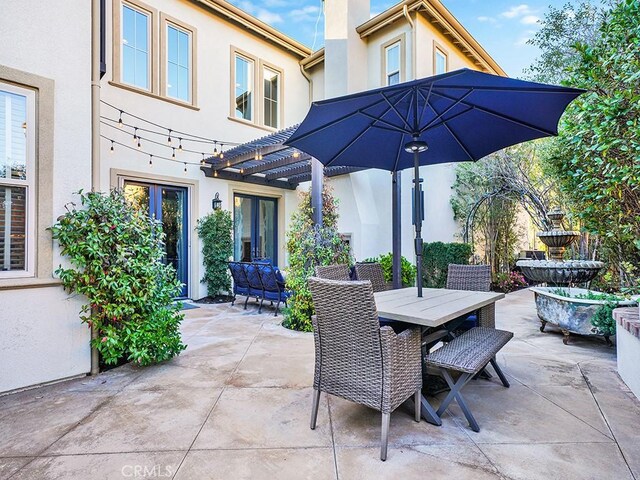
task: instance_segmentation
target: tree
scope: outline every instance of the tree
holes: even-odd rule
[[[605,18],[605,10],[601,7],[595,5],[588,1],[583,1],[576,4],[568,3],[559,8],[550,6],[541,23],[541,27],[527,43],[539,48],[541,54],[529,68],[525,69],[525,76],[531,80],[555,84],[559,84],[566,79],[568,70],[579,61],[579,55],[576,49],[576,44],[592,45],[598,37],[598,31]]]
[[[638,283],[637,275],[630,266],[640,262],[640,0],[623,0],[609,12],[598,30],[598,36],[591,44],[583,43],[576,44],[577,60],[569,68],[566,84],[588,90],[571,104],[561,122],[560,135],[553,143],[545,158],[551,172],[556,176],[562,189],[575,205],[575,215],[582,221],[584,228],[601,236],[604,257],[615,265],[620,286],[632,286]]]
[[[285,319],[282,325],[295,330],[312,331],[311,318],[314,312],[311,294],[308,287],[308,278],[313,275],[315,266],[342,263],[350,264],[351,260],[349,248],[342,239],[337,230],[338,210],[338,202],[333,196],[327,182],[325,181],[322,195],[323,199],[323,226],[315,225],[312,218],[311,193],[302,191],[299,208],[292,216],[287,239],[287,250],[289,254],[289,266],[287,270],[286,283],[288,288],[293,292],[284,311]]]

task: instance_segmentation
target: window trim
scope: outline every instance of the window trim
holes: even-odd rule
[[[441,44],[434,40],[433,43],[433,60],[432,69],[433,75],[436,75],[437,57],[438,53],[442,54],[445,60],[445,70],[443,73],[449,73],[449,56],[447,51]]]
[[[26,101],[26,164],[27,180],[0,179],[1,189],[5,186],[12,187],[25,188],[26,192],[25,227],[25,270],[18,270],[0,271],[0,278],[13,278],[34,277],[35,273],[36,241],[35,243],[37,218],[36,203],[36,189],[38,177],[36,155],[36,133],[39,127],[36,115],[36,93],[33,88],[24,87],[0,81],[0,90],[25,97]],[[30,124],[34,128],[29,128]]]
[[[399,71],[400,77],[399,83],[402,83],[406,81],[406,34],[404,33],[389,40],[381,45],[381,86],[388,86],[387,79],[388,81],[387,72],[387,50],[399,43],[400,45]]]
[[[138,0],[113,0],[112,7],[112,16],[113,20],[112,31],[112,79],[114,83],[142,93],[147,93],[158,94],[157,61],[157,51],[156,47],[158,38],[158,27],[157,23],[158,11],[155,9]],[[135,85],[124,82],[122,76],[122,64],[123,58],[121,45],[122,41],[122,10],[125,5],[149,16],[149,88],[145,89]]]
[[[284,123],[284,70],[266,61],[260,60],[259,65],[260,70],[259,75],[259,90],[260,106],[259,110],[260,116],[260,125],[265,128],[277,130],[281,128]],[[264,99],[264,72],[265,68],[271,70],[279,75],[278,90],[278,118],[276,128],[265,124]]]
[[[259,116],[261,110],[257,98],[261,97],[261,93],[258,89],[260,84],[259,79],[261,75],[258,71],[260,68],[260,62],[258,58],[232,46],[230,57],[230,83],[229,98],[230,118],[236,121],[251,125],[260,125]],[[236,102],[235,94],[236,76],[236,57],[244,58],[245,60],[253,62],[253,87],[254,97],[252,101],[252,108],[253,114],[251,120],[237,117],[235,108]]]
[[[193,106],[197,105],[197,29],[164,13],[160,13],[160,22],[161,26],[160,37],[160,96],[183,105]],[[188,34],[190,43],[190,62],[189,77],[190,93],[188,101],[168,95],[167,87],[168,67],[168,27],[171,26]]]
[[[35,196],[34,206],[36,213],[33,218],[33,223],[36,233],[34,238],[35,246],[33,257],[35,264],[32,277],[22,277],[0,278],[0,290],[8,290],[24,288],[36,288],[60,285],[60,281],[53,276],[53,243],[47,230],[54,216],[53,201],[53,181],[54,137],[54,129],[47,127],[54,124],[55,112],[55,82],[51,79],[0,64],[0,81],[20,87],[33,90],[35,94],[35,111],[37,127],[34,131],[35,139],[35,159],[36,163]]]

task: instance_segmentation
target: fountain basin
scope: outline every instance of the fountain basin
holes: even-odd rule
[[[531,281],[556,285],[565,285],[590,282],[604,266],[604,262],[596,261],[570,260],[566,261],[546,260],[520,260],[515,263],[521,270],[524,276]]]
[[[564,335],[563,342],[568,343],[570,333],[585,335],[604,335],[601,331],[591,324],[591,320],[596,311],[605,304],[606,300],[595,300],[580,298],[574,296],[589,294],[589,290],[578,288],[554,287],[532,287],[530,291],[534,292],[538,316],[542,324],[539,331],[543,332],[547,322],[555,325],[562,329]],[[631,300],[622,300],[616,303],[620,307],[637,305],[637,299]],[[560,290],[572,296],[567,296],[556,294]],[[607,335],[604,339],[610,343]]]

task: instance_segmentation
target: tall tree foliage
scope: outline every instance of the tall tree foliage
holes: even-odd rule
[[[285,319],[283,323],[286,327],[296,330],[312,331],[311,318],[314,312],[312,300],[308,285],[308,278],[313,275],[315,266],[341,263],[350,264],[351,260],[349,248],[343,241],[337,231],[338,211],[338,202],[333,196],[331,190],[325,181],[323,192],[323,226],[314,225],[312,215],[311,196],[309,192],[302,192],[299,208],[292,216],[287,239],[287,250],[289,254],[289,265],[286,278],[287,287],[293,292],[288,302],[289,306],[285,310]]]
[[[231,289],[231,281],[228,270],[228,263],[233,254],[232,225],[231,213],[226,210],[215,210],[209,214],[197,220],[197,232],[202,241],[203,262],[205,271],[201,282],[207,285],[208,294],[213,297],[223,293],[228,293]]]
[[[597,38],[591,43],[579,43],[574,46],[578,60],[568,68],[565,84],[589,90],[571,104],[562,120],[559,137],[555,140],[546,157],[550,170],[558,180],[563,190],[575,205],[575,213],[587,230],[601,235],[604,257],[615,265],[620,287],[637,285],[637,273],[634,266],[640,262],[640,0],[623,0],[609,12],[598,30]]]

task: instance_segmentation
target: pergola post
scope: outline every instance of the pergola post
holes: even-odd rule
[[[311,203],[313,214],[313,220],[314,224],[321,226],[323,222],[322,215],[322,202],[323,180],[323,171],[324,167],[322,163],[313,157],[311,160]]]
[[[396,289],[402,288],[401,267],[401,174],[396,171],[392,173],[392,262],[393,288]]]

